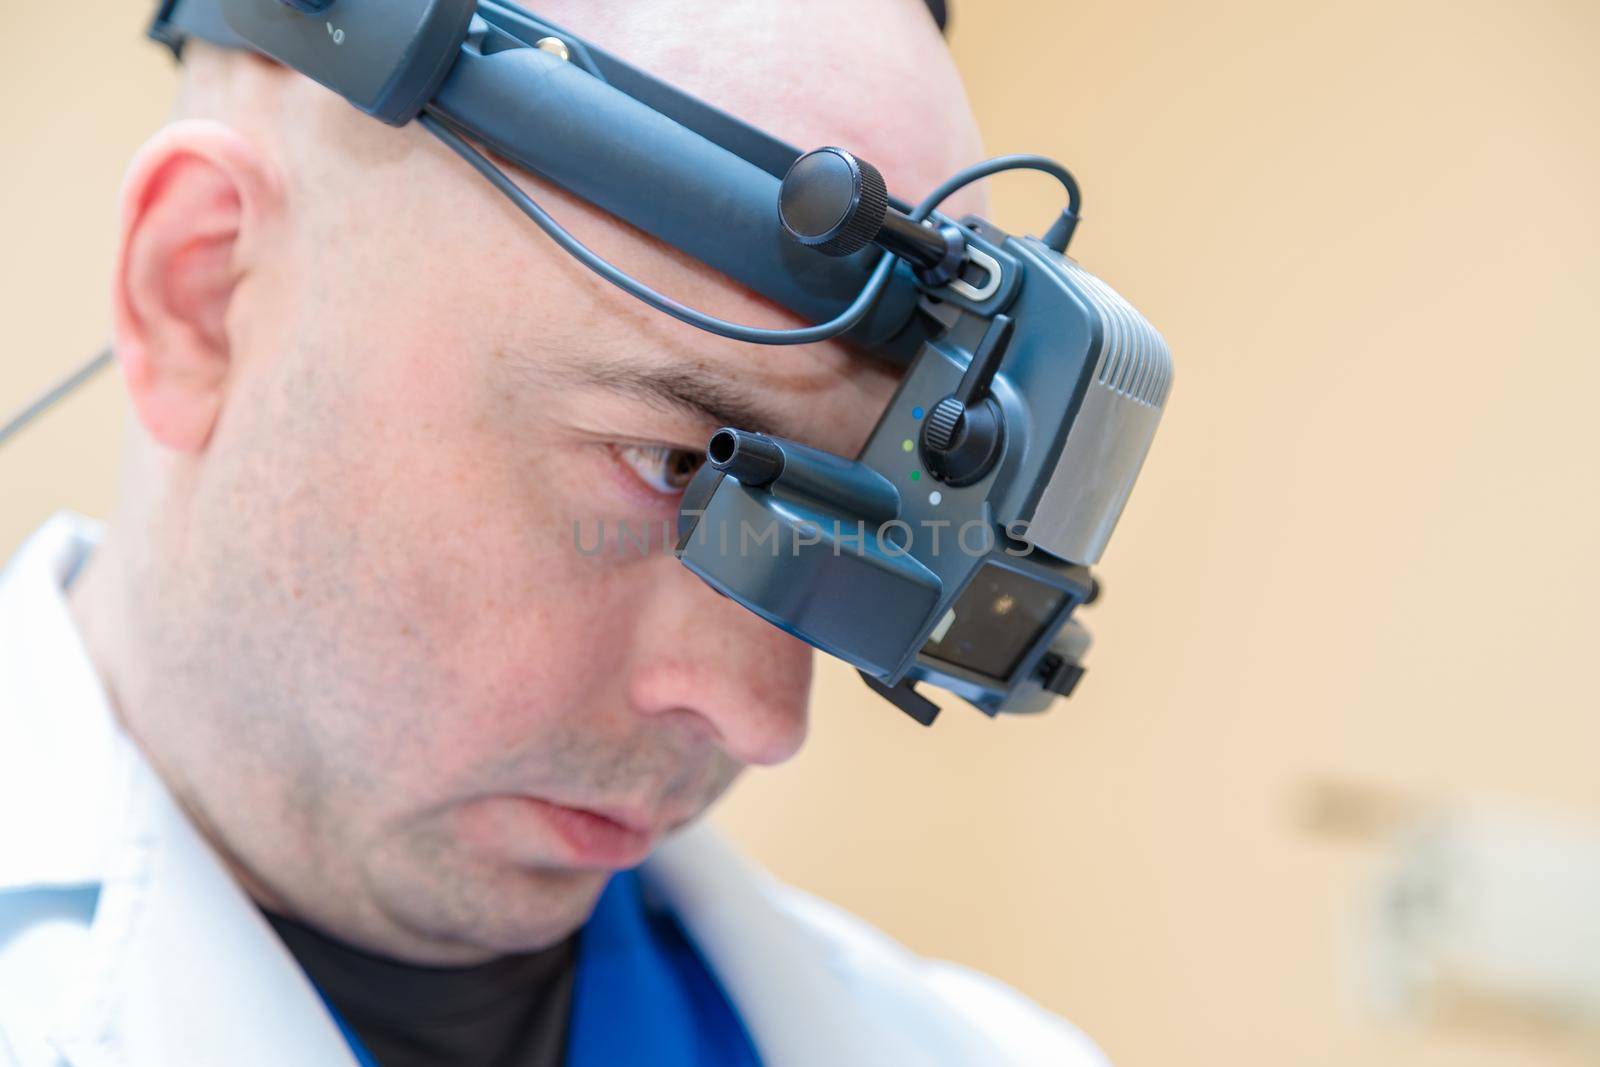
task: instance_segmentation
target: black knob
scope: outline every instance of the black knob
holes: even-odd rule
[[[1000,407],[993,397],[987,397],[973,406],[963,406],[958,398],[951,396],[943,399],[925,421],[921,443],[921,454],[924,465],[933,476],[946,484],[957,487],[974,484],[990,472],[1000,456],[1004,442],[1004,422]]]
[[[924,440],[928,449],[939,454],[948,453],[954,444],[965,414],[965,405],[956,396],[948,396],[939,402],[928,416],[924,430]]]
[[[918,223],[891,205],[884,179],[875,166],[838,147],[826,147],[804,154],[793,164],[782,182],[779,197],[779,215],[785,230],[797,242],[834,257],[847,257],[874,243],[907,260],[921,270],[949,269],[953,260],[957,265],[964,249],[959,229],[951,226],[948,232]]]
[[[925,419],[921,439],[921,456],[930,473],[945,483],[958,487],[973,484],[988,474],[998,460],[1006,437],[1003,412],[989,390],[1008,350],[1014,331],[1014,320],[1003,314],[994,317],[977,347],[955,392],[939,401]]]
[[[284,5],[305,13],[312,14],[321,12],[332,6],[334,0],[280,0]]]
[[[814,150],[797,159],[782,182],[779,200],[779,213],[786,230],[797,242],[837,258],[851,255],[870,244],[882,229],[889,204],[886,184],[877,168],[838,147]]]

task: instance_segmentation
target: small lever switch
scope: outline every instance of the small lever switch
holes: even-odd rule
[[[939,401],[925,419],[920,450],[924,464],[935,477],[952,486],[968,486],[982,479],[993,467],[1000,454],[1004,439],[1004,420],[999,404],[989,393],[993,379],[1003,361],[1015,326],[1010,316],[996,315],[978,346],[955,392]]]

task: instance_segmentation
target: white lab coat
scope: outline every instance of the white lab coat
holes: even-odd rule
[[[79,517],[61,514],[35,533],[0,577],[0,1067],[253,1067],[354,1067],[354,1058],[308,980],[115,720],[66,608],[62,590],[98,539],[99,527]],[[960,967],[924,961],[840,910],[775,883],[703,826],[670,840],[643,868],[644,879],[672,907],[727,990],[766,1063],[776,1067],[1029,1064],[1104,1067],[1102,1055],[1079,1032],[1002,985]]]

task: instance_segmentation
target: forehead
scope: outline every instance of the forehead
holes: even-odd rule
[[[594,277],[535,233],[501,234],[516,243],[512,256],[525,259],[525,269],[511,272],[532,286],[527,304],[495,318],[490,346],[510,388],[545,396],[602,396],[676,417],[675,425],[703,434],[724,425],[780,435],[839,452],[855,452],[899,379],[898,367],[837,342],[797,346],[763,346],[728,340],[682,324]],[[546,187],[540,195],[561,204],[560,214],[584,242],[637,276],[687,304],[725,319],[769,328],[801,325],[800,320],[721,276],[587,206]]]
[[[761,421],[776,432],[842,451],[858,446],[898,378],[895,370],[834,344],[773,348],[728,341],[677,323],[600,280],[556,247],[482,179],[416,128],[398,132],[414,139],[410,150],[397,153],[385,138],[396,134],[344,109],[297,153],[309,170],[307,188],[331,165],[367,207],[328,227],[360,238],[334,257],[371,257],[352,276],[391,274],[397,257],[404,257],[416,319],[430,308],[435,322],[470,307],[475,336],[452,338],[501,356],[499,365],[537,371],[548,384],[605,388],[670,405],[701,397],[708,409]],[[706,5],[675,0],[555,0],[537,5],[540,15],[797,147],[843,143],[878,164],[895,189],[912,198],[979,155],[968,108],[939,33],[920,0],[741,0],[739,4]],[[685,256],[526,173],[510,173],[587,246],[630,274],[690,306],[732,321],[767,327],[802,326],[798,319]],[[828,40],[826,50],[796,45]]]

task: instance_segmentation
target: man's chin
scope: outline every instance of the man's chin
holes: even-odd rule
[[[436,965],[468,965],[507,955],[543,950],[568,938],[586,922],[611,873],[603,871],[523,868],[508,866],[493,870],[456,871],[446,882],[433,878],[399,892],[397,885],[384,895],[383,908],[394,924],[413,936],[415,962]]]
[[[613,871],[572,866],[565,861],[558,846],[539,835],[506,835],[506,822],[494,818],[473,827],[462,822],[457,811],[448,820],[431,820],[427,830],[392,840],[363,864],[365,886],[390,926],[410,950],[402,954],[413,962],[435,965],[465,965],[508,954],[535,951],[561,942],[585,923]]]

